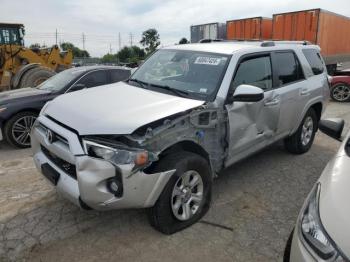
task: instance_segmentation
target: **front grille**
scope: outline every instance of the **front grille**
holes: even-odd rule
[[[53,132],[54,138],[55,140],[59,140],[60,141],[64,144],[68,146],[68,140],[55,132],[54,133],[51,129],[52,134]],[[45,134],[48,129],[46,126],[41,123],[39,123],[38,127],[42,130],[43,134]]]
[[[77,179],[76,168],[76,166],[60,158],[48,150],[48,149],[41,145],[41,149],[45,156],[51,161],[58,167],[72,178]]]

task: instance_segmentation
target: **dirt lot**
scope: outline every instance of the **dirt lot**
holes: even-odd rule
[[[277,144],[225,170],[215,182],[212,207],[207,215],[197,224],[186,230],[171,236],[165,236],[155,231],[149,226],[143,210],[126,210],[101,213],[93,211],[82,211],[57,195],[53,187],[36,172],[32,163],[30,150],[14,150],[4,143],[0,144],[0,261],[158,261],[281,261],[285,244],[304,199],[326,164],[340,144],[318,132],[312,151],[300,156],[290,155],[283,148],[283,144]],[[342,117],[350,123],[350,104],[330,103],[326,113],[328,117]]]

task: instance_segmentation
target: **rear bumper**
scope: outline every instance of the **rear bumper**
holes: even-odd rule
[[[73,133],[69,135],[76,136],[76,140],[72,138],[67,139],[69,142],[68,146],[63,145],[61,140],[50,144],[47,140],[43,131],[38,128],[38,121],[54,132],[63,136],[63,133],[70,132],[65,129],[61,132],[62,127],[40,115],[32,131],[31,140],[34,153],[34,161],[37,168],[40,172],[43,164],[48,164],[59,173],[59,179],[56,186],[58,192],[66,198],[76,205],[81,206],[80,199],[88,206],[97,210],[105,210],[129,208],[137,208],[150,207],[154,205],[163,189],[171,176],[176,171],[174,170],[152,174],[147,174],[141,171],[136,172],[132,172],[133,165],[125,165],[115,166],[107,161],[90,157],[84,154],[72,154],[72,143],[79,143],[74,145],[77,151],[78,144],[81,147],[78,137]],[[75,171],[76,177],[69,174],[49,158],[46,153],[42,151],[42,146],[61,159],[75,166]],[[116,176],[117,171],[122,180],[123,191],[122,196],[117,197],[109,191],[107,186],[108,180]]]

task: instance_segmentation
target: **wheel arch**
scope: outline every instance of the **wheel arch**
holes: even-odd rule
[[[181,151],[185,151],[193,153],[198,155],[204,158],[208,163],[212,170],[211,160],[210,162],[210,160],[209,153],[202,146],[195,142],[191,140],[182,140],[170,145],[163,149],[159,155],[159,160],[155,162],[154,162],[148,167],[145,170],[146,173],[151,173],[153,169],[157,163],[159,161],[167,155],[172,154],[170,153]]]
[[[316,99],[311,100],[304,108],[294,128],[290,134],[291,135],[293,135],[297,130],[305,116],[309,109],[311,108],[315,110],[318,120],[318,122],[321,118],[323,111],[325,107],[324,104],[324,100],[318,98],[314,98]]]
[[[31,108],[24,108],[17,111],[15,111],[7,118],[3,122],[2,129],[6,125],[8,121],[16,115],[23,112],[30,112],[35,113],[39,115],[39,114],[41,110],[42,109],[35,108],[29,107]]]

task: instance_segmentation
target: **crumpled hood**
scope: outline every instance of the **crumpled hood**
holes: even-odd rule
[[[320,215],[322,223],[325,229],[330,236],[339,248],[345,253],[348,258],[350,258],[350,224],[349,220],[350,214],[350,208],[349,204],[350,194],[350,158],[344,150],[346,141],[349,139],[350,132],[349,134],[342,144],[336,156],[328,163],[321,176],[319,181],[321,182],[320,201]]]
[[[129,85],[123,82],[117,83],[90,89],[70,93],[58,97],[48,104],[43,113],[76,130],[81,135],[130,134],[138,128],[142,126],[165,117],[203,105],[204,101],[194,100],[156,92]]]

